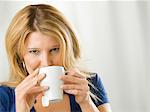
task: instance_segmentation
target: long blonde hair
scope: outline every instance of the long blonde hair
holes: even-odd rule
[[[59,42],[62,49],[62,52],[61,57],[63,61],[63,65],[65,69],[69,69],[75,67],[76,65],[77,60],[80,59],[80,50],[79,45],[76,34],[75,33],[72,27],[60,11],[59,11],[54,7],[50,5],[42,4],[39,4],[35,5],[29,5],[24,8],[17,13],[13,19],[10,25],[6,34],[6,49],[10,65],[10,81],[4,84],[6,85],[13,86],[17,86],[26,76],[26,72],[27,72],[23,66],[23,59],[22,55],[25,41],[28,35],[33,32],[38,31],[46,35],[55,37]]]

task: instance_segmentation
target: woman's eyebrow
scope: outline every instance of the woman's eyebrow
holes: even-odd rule
[[[50,48],[59,47],[61,46],[59,44],[55,44],[55,45],[50,46]],[[40,49],[40,47],[29,47],[26,49]]]
[[[58,44],[54,44],[56,45],[52,45],[52,47],[59,47],[61,45]]]
[[[38,48],[32,47],[34,48],[30,47],[26,49],[40,49]]]

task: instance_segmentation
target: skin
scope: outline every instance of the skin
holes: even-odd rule
[[[34,32],[29,35],[25,42],[25,48],[24,52],[23,57],[27,70],[29,74],[16,88],[15,90],[16,96],[16,111],[19,112],[29,112],[33,105],[34,105],[35,99],[45,91],[49,89],[47,86],[43,87],[41,87],[39,83],[45,78],[45,74],[43,74],[37,75],[40,67],[50,66],[57,65],[62,66],[62,62],[60,56],[60,51],[59,47],[60,47],[59,43],[52,37],[47,36],[42,34],[39,32]],[[86,77],[81,74],[77,69],[72,69],[68,71],[68,75],[61,75],[63,76],[59,78],[64,81],[64,83],[61,87],[65,92],[71,94],[75,95],[75,99],[76,101],[80,106],[83,112],[110,112],[109,108],[109,104],[105,104],[100,106],[97,108],[90,98],[89,93],[88,80],[87,82]],[[39,102],[40,98],[38,101]]]

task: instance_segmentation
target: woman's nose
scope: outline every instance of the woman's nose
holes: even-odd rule
[[[45,54],[41,57],[41,65],[42,67],[51,66],[53,65],[53,61],[51,57],[49,55]]]

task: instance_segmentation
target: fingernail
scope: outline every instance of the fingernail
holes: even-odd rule
[[[40,74],[45,77],[46,77],[46,74],[44,73]]]
[[[63,85],[61,85],[60,88],[63,89]]]
[[[38,68],[34,71],[38,72],[39,70],[39,68]]]
[[[50,88],[47,86],[42,87],[45,89],[43,90],[48,90]]]

